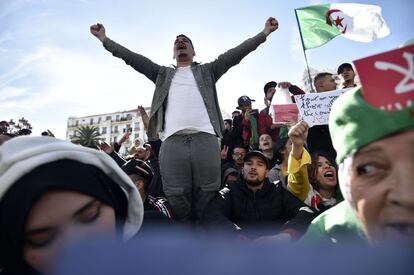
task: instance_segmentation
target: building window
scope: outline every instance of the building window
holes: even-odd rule
[[[140,124],[139,123],[135,123],[134,130],[135,131],[140,131]]]
[[[76,119],[75,126],[78,126],[79,125],[79,121],[77,120]]]
[[[98,124],[101,123],[101,117],[99,117],[98,120]]]
[[[132,115],[130,114],[128,114],[126,118],[128,119],[126,120],[132,120]]]
[[[102,134],[106,134],[107,132],[107,127],[102,127]]]
[[[91,118],[90,121],[90,125],[93,125],[93,118]]]
[[[129,125],[128,123],[123,131],[124,133],[128,131],[131,127],[130,123]]]
[[[116,115],[116,121],[119,121],[120,115]]]
[[[111,120],[111,116],[106,116],[106,121]]]
[[[114,133],[118,133],[118,126],[114,126]]]
[[[139,137],[139,133],[138,133],[134,135],[134,139],[138,138]]]
[[[117,138],[116,135],[113,139],[113,143],[116,143],[117,142]]]

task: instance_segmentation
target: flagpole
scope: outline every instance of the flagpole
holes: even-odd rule
[[[295,10],[295,14],[299,30],[302,46],[303,51],[306,65],[307,70],[308,74],[309,81],[310,83],[311,93],[313,93],[315,92],[313,88],[311,74],[310,76],[310,71],[307,58],[306,52],[304,44],[301,30],[297,13],[296,8]]]

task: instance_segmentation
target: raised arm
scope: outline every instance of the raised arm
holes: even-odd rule
[[[261,31],[267,36],[278,28],[279,24],[277,20],[273,17],[269,17],[265,23],[265,28]]]
[[[103,25],[99,23],[90,26],[90,32],[97,38],[102,42],[103,42],[106,37],[106,31]]]
[[[304,145],[306,141],[308,133],[308,128],[309,128],[308,124],[304,121],[300,121],[295,125],[291,128],[288,134],[292,142],[292,156],[297,159],[299,160],[302,156],[303,151],[304,149]]]
[[[279,25],[278,21],[274,17],[270,17],[266,20],[264,29],[258,34],[252,38],[248,39],[238,46],[234,48],[229,50],[223,54],[219,56],[216,60],[211,63],[215,78],[216,81],[226,72],[233,66],[237,65],[241,60],[251,52],[255,50],[259,45],[266,41],[266,37],[271,33],[277,29]]]
[[[288,190],[299,199],[302,201],[305,201],[307,197],[310,190],[310,184],[308,176],[307,165],[311,163],[310,156],[304,148],[304,144],[307,138],[308,126],[306,122],[300,121],[295,125],[291,128],[288,134],[292,142],[292,150],[289,156],[288,165]]]
[[[104,47],[116,57],[123,59],[127,65],[129,65],[139,72],[143,74],[153,82],[155,83],[157,78],[158,73],[161,67],[157,64],[153,62],[149,59],[139,54],[133,52],[108,38],[106,35],[105,27],[102,24],[98,23],[90,26],[90,32],[102,42]]]

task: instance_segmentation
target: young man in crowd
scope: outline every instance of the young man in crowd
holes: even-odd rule
[[[276,155],[274,149],[274,143],[270,135],[265,133],[266,134],[261,134],[259,140],[259,148],[261,152],[265,155],[268,161],[270,169],[276,164],[277,160]]]
[[[352,66],[350,63],[343,63],[338,67],[337,72],[342,78],[343,80],[343,84],[342,88],[352,88],[357,86],[355,83],[355,77],[356,75]]]
[[[124,164],[121,168],[130,178],[134,184],[137,188],[141,196],[144,206],[144,223],[146,216],[156,217],[160,215],[154,214],[154,211],[162,214],[171,220],[173,216],[172,211],[168,202],[165,197],[156,197],[148,194],[148,190],[153,178],[153,172],[150,166],[146,162],[137,159],[133,159],[128,162]]]
[[[241,111],[241,115],[234,119],[234,130],[236,134],[235,138],[237,142],[240,140],[238,135],[242,134],[241,135],[242,139],[242,143],[252,149],[258,149],[259,143],[258,120],[259,113],[257,109],[252,109],[252,104],[255,100],[245,95],[238,98],[238,105],[236,108]]]
[[[228,182],[233,181],[237,181],[240,176],[241,175],[244,162],[244,158],[248,151],[248,149],[245,145],[238,144],[233,148],[231,156],[232,156],[232,161],[228,162],[222,163],[222,174],[221,172],[222,178],[221,176],[222,180],[221,188],[222,188],[227,185]]]
[[[336,156],[336,152],[333,147],[328,125],[317,125],[312,127],[308,131],[307,143],[309,152],[312,156],[316,152],[323,152],[328,155],[334,160]],[[318,94],[319,93],[336,90],[336,83],[331,73],[323,72],[315,76],[314,81],[314,85]]]
[[[315,216],[315,211],[308,207],[291,194],[279,184],[270,183],[267,178],[269,166],[266,158],[260,151],[251,151],[244,156],[243,177],[237,181],[231,182],[217,194],[216,198],[210,202],[206,208],[204,215],[204,222],[207,228],[220,233],[232,235],[236,237],[243,237],[251,240],[270,241],[289,241],[300,237],[306,230],[308,225]]]
[[[282,88],[287,88],[292,95],[292,102],[295,102],[293,95],[304,94],[305,92],[295,85],[288,82],[280,82],[278,85],[274,80],[265,84],[264,89],[264,95],[265,93],[264,101],[266,108],[260,111],[258,123],[258,129],[259,135],[265,134],[269,134],[275,143],[280,137],[280,128],[286,126],[274,124],[271,116],[270,115],[270,105],[271,107],[273,97],[276,92],[276,87],[278,86]]]
[[[234,48],[221,55],[214,62],[202,64],[194,62],[195,51],[192,41],[185,35],[178,35],[174,41],[173,56],[176,60],[176,66],[172,67],[159,66],[144,56],[135,53],[114,42],[106,36],[105,29],[102,23],[90,26],[90,32],[100,40],[105,48],[115,56],[121,58],[129,65],[144,75],[156,84],[151,110],[147,134],[150,140],[159,138],[163,141],[160,153],[160,163],[164,186],[164,190],[178,220],[185,222],[198,220],[205,206],[220,186],[220,150],[217,137],[221,137],[223,126],[223,121],[218,101],[215,83],[222,75],[265,41],[267,36],[278,28],[278,21],[271,17],[265,22],[263,31]],[[198,113],[198,116],[189,116],[188,113]]]

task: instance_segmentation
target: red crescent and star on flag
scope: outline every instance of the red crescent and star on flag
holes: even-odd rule
[[[341,10],[337,9],[331,9],[326,12],[326,24],[331,25],[329,26],[335,25],[343,34],[345,33],[347,29],[347,25],[346,24],[344,25],[342,21],[344,20],[344,17],[340,17],[339,15],[336,15],[336,19],[332,20],[331,17],[332,15],[333,19],[335,17],[334,13],[343,13]]]

